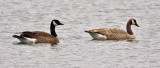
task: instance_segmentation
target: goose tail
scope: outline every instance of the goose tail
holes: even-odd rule
[[[83,31],[89,33],[89,31],[87,30],[85,31]]]
[[[21,33],[23,32],[18,32],[13,35],[11,36],[14,38],[25,38],[19,35],[23,34]]]
[[[16,35],[11,36],[14,38],[23,38],[23,37]]]
[[[90,33],[94,33],[94,30],[87,30],[83,32]]]
[[[84,32],[91,33],[97,33],[99,31],[95,30],[87,30]]]
[[[20,36],[16,35],[11,36],[14,38],[20,38]]]

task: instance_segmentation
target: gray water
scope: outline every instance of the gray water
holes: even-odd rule
[[[1,0],[0,3],[0,46],[0,68],[160,68],[160,40],[159,42],[160,36],[160,0],[20,0]],[[18,44],[19,40],[12,38],[12,35],[17,32],[26,31],[41,31],[50,32],[49,27],[52,19],[57,19],[61,21],[65,25],[56,27],[56,31],[59,37],[60,41],[59,45],[52,46],[49,44],[34,44],[30,45],[24,44]],[[126,22],[131,18],[135,18],[140,27],[132,26],[132,29],[137,39],[131,40],[110,40],[102,41],[92,40],[91,36],[83,31],[96,28],[109,27],[114,27],[121,28],[125,30],[126,26]]]

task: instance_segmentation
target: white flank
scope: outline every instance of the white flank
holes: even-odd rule
[[[108,38],[104,35],[96,33],[89,33],[93,38],[99,40],[104,40]]]
[[[34,38],[30,38],[24,37],[26,38],[18,38],[21,42],[26,44],[35,43],[36,41],[36,39]]]

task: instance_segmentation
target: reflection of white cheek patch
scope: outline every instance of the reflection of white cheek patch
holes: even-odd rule
[[[55,26],[59,25],[57,23],[53,21],[53,25]]]
[[[133,19],[132,21],[132,25],[135,25],[135,23]]]

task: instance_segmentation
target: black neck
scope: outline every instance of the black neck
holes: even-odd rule
[[[51,22],[50,29],[51,35],[54,35],[52,36],[57,37],[57,35],[55,31],[55,27]]]

